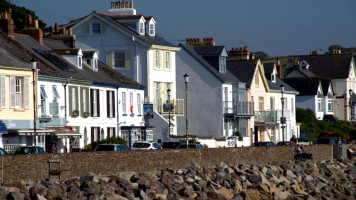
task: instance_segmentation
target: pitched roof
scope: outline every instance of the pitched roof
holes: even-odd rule
[[[151,36],[146,33],[145,35],[141,35],[135,30],[128,26],[123,23],[122,23],[115,19],[115,18],[119,18],[119,15],[114,15],[106,13],[95,11],[89,15],[72,22],[69,23],[63,26],[64,27],[68,28],[73,26],[86,19],[88,16],[93,15],[97,15],[112,23],[119,28],[125,31],[129,34],[134,36],[138,39],[148,44],[155,45],[167,46],[172,47],[177,47],[156,34],[155,36]],[[137,15],[141,17],[143,16],[141,15]]]
[[[334,79],[343,79],[348,78],[349,74],[349,70],[352,58],[352,54],[327,54],[325,55],[320,55],[298,56],[290,56],[289,58],[289,62],[288,67],[294,66],[293,65],[295,60],[303,61],[304,59],[309,65],[309,71],[310,71],[317,76],[324,77],[326,77]]]
[[[229,71],[241,81],[245,83],[246,83],[247,88],[249,88],[251,87],[251,83],[253,78],[256,67],[256,63],[255,60],[228,60],[226,64]]]
[[[268,84],[270,90],[279,91],[281,90],[281,87],[280,87],[283,83],[284,89],[284,91],[290,93],[298,93],[298,91],[296,90],[291,86],[287,83],[278,78],[277,77],[275,82],[270,81],[272,80],[267,80]]]
[[[318,87],[319,87],[320,79],[319,77],[298,77],[296,78],[287,78],[283,79],[283,81],[298,91],[300,96],[317,95]]]
[[[204,56],[215,55],[221,55],[225,47],[226,46],[195,46],[194,48],[196,52],[200,55]]]
[[[265,62],[262,64],[265,72],[265,74],[271,74],[273,71],[275,64],[274,62]]]
[[[79,49],[75,48],[52,48],[52,50],[61,55],[78,55],[79,51]]]
[[[124,75],[108,66],[99,62],[99,71],[97,72],[93,71],[90,66],[86,65],[83,61],[83,67],[80,69],[73,65],[49,48],[41,44],[29,36],[23,35],[15,34],[14,39],[11,39],[1,33],[0,39],[0,43],[2,48],[6,50],[12,56],[22,61],[23,62],[28,63],[34,57],[37,61],[37,66],[40,75],[59,77],[66,78],[70,78],[104,84],[117,85],[125,85],[127,86],[143,88],[144,86],[130,79]],[[27,67],[30,68],[30,65]]]
[[[187,51],[187,52],[197,60],[205,67],[211,72],[215,75],[221,80],[225,82],[225,81],[230,82],[241,82],[239,79],[230,72],[227,69],[226,73],[221,73],[213,66],[208,62],[200,55],[197,52],[195,47],[190,45],[181,44],[178,46],[183,47],[181,48]]]

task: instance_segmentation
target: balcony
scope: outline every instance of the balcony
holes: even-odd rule
[[[255,124],[264,126],[265,125],[270,125],[277,124],[277,111],[256,111],[255,113],[254,120]]]
[[[169,113],[173,116],[183,116],[184,114],[184,99],[173,99],[170,101],[170,105],[168,105],[168,102],[165,102],[161,99],[154,99],[154,103],[153,104],[154,110],[160,114],[165,116],[166,114],[168,117]]]
[[[225,101],[224,104],[224,116],[231,115],[238,117],[250,117],[254,115],[254,106],[253,102],[247,102],[229,101]]]

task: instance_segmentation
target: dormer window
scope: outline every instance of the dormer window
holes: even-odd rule
[[[275,74],[271,74],[271,80],[272,82],[276,82],[276,78]]]
[[[82,68],[82,56],[78,56],[78,68]]]
[[[220,57],[219,60],[219,72],[224,73],[226,73],[226,58],[224,57]]]
[[[151,23],[150,25],[149,23],[149,35],[151,36],[155,36],[155,24]]]
[[[309,64],[304,60],[303,60],[300,65],[302,67],[300,68],[307,69],[309,68]]]
[[[144,24],[145,23],[141,22],[139,24],[139,34],[143,35],[144,34],[145,34],[144,28]]]

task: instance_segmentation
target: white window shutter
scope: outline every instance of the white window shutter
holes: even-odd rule
[[[166,69],[167,65],[166,67],[166,52],[163,52],[163,69]]]
[[[174,57],[172,56],[173,54],[171,51],[169,54],[169,70],[172,70],[173,64],[172,60],[174,60],[172,58]]]
[[[113,55],[113,51],[106,51],[106,64],[109,66],[114,67],[114,62],[113,57],[114,59]]]
[[[15,87],[16,83],[16,78],[14,76],[10,76],[10,106],[11,108],[15,107],[15,99],[16,85]]]
[[[127,69],[131,69],[131,51],[129,50],[125,50],[125,68]]]
[[[1,89],[0,90],[0,94],[1,108],[5,108],[6,106],[6,78],[5,76],[1,76],[0,85]]]
[[[29,108],[29,77],[24,77],[24,88],[23,92],[24,90],[23,96],[24,104],[24,108]]]

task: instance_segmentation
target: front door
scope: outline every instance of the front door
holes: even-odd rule
[[[258,142],[258,128],[256,125],[254,128],[254,138],[255,136],[254,140],[256,140],[253,142]]]

